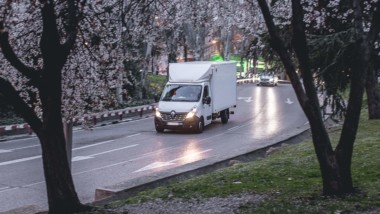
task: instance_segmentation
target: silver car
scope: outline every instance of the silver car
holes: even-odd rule
[[[277,86],[278,82],[278,76],[272,71],[265,71],[259,76],[257,85],[259,86],[264,85]]]

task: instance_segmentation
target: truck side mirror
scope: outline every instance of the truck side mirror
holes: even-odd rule
[[[203,104],[210,104],[211,102],[211,97],[209,96],[205,97],[203,99]]]

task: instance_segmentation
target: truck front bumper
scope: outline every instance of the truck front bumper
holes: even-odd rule
[[[157,127],[160,129],[166,129],[181,130],[185,130],[189,129],[193,130],[197,128],[198,124],[199,118],[194,116],[193,118],[187,119],[180,121],[167,121],[162,119],[162,118],[155,116],[154,122],[156,127]]]

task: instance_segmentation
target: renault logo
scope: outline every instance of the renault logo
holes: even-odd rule
[[[172,119],[175,118],[176,114],[177,113],[173,110],[174,111],[171,111],[170,115]]]

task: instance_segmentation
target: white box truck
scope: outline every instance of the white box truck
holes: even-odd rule
[[[155,126],[157,132],[162,132],[166,129],[188,129],[198,133],[202,133],[205,126],[211,123],[211,121],[220,118],[223,124],[228,122],[230,113],[229,109],[236,106],[236,62],[221,62],[199,61],[193,61],[195,62],[169,63],[169,80],[166,85],[158,103],[154,120]]]

